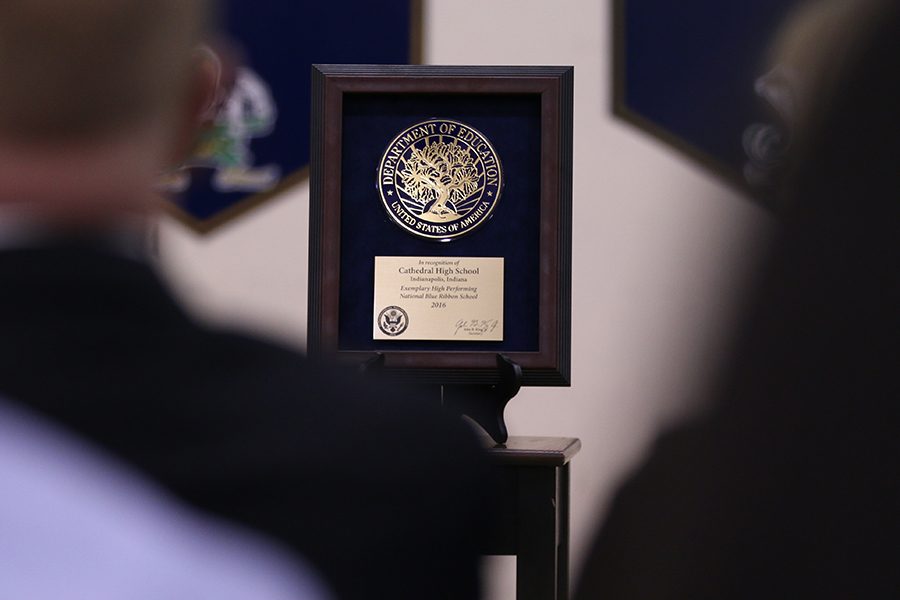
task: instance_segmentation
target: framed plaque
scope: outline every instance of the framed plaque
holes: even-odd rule
[[[498,357],[521,368],[521,385],[567,386],[570,382],[573,68],[569,67],[473,67],[319,65],[313,66],[311,181],[309,353],[362,364],[377,358],[385,370],[408,381],[442,385],[499,383]]]

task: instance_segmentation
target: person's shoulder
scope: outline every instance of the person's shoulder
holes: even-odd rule
[[[440,460],[452,471],[454,463],[478,462],[479,446],[468,428],[442,410],[439,388],[429,389],[399,383],[388,376],[361,373],[358,365],[349,365],[307,356],[303,351],[275,341],[236,330],[198,325],[194,350],[203,359],[192,362],[204,372],[195,374],[194,398],[216,398],[252,408],[254,419],[266,419],[265,415],[293,421],[309,435],[329,431],[336,437],[367,446],[374,454],[403,454],[409,462]]]
[[[367,379],[360,372],[358,367],[312,357],[298,346],[232,327],[222,327],[194,321],[190,335],[184,336],[186,344],[178,351],[198,358],[192,362],[198,380],[217,380],[226,386],[228,395],[246,394],[250,389],[255,398],[275,397],[280,399],[332,405],[336,409],[341,406],[354,406],[356,410],[370,413],[380,407],[404,404],[410,411],[421,405],[412,394],[386,382]]]
[[[184,357],[183,365],[191,371],[185,376],[206,388],[217,388],[219,392],[233,397],[240,394],[283,398],[290,395],[297,395],[314,390],[327,389],[333,368],[317,368],[314,361],[309,359],[301,347],[236,328],[215,326],[194,321],[191,327],[182,331],[183,346],[173,350]]]

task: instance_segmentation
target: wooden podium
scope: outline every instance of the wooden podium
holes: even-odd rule
[[[572,438],[530,437],[510,437],[507,443],[488,449],[489,455],[497,467],[498,488],[501,502],[501,514],[497,525],[484,551],[485,555],[513,555],[517,557],[516,594],[518,600],[569,600],[569,523],[570,461],[581,448],[580,440]]]

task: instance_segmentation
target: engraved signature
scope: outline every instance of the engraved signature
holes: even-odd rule
[[[495,331],[499,325],[499,319],[490,319],[488,320],[461,320],[457,321],[455,335],[458,335],[463,332],[471,336],[482,336]]]

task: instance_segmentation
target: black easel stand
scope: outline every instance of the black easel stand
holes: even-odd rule
[[[463,385],[443,386],[443,404],[446,409],[461,415],[466,415],[482,427],[497,444],[505,444],[509,437],[504,417],[505,409],[510,400],[517,395],[521,387],[522,367],[505,356],[497,354],[497,363],[500,382],[496,385],[479,386],[475,385]]]
[[[497,385],[447,385],[439,387],[440,399],[445,409],[460,416],[465,415],[477,423],[499,445],[505,444],[509,437],[504,418],[505,409],[510,400],[517,395],[521,387],[522,367],[502,354],[497,354],[497,364],[500,381]],[[360,366],[361,373],[376,373],[384,368],[385,356],[380,353]]]

